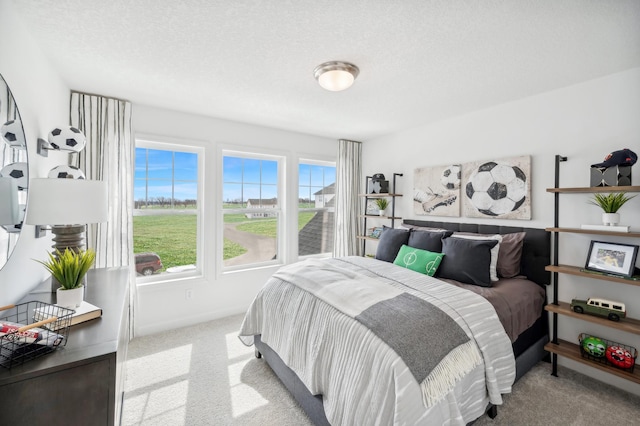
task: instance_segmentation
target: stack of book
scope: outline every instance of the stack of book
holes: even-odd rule
[[[102,309],[85,301],[83,301],[81,305],[75,311],[72,316],[70,325],[74,325],[88,321],[102,316]],[[59,307],[55,305],[49,305],[34,310],[34,320],[39,321],[47,319],[54,316],[59,317]]]

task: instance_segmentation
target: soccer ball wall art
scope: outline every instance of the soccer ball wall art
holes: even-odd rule
[[[477,217],[511,219],[522,219],[527,220],[531,219],[530,192],[530,156],[523,156],[496,160],[485,161],[465,164],[463,174],[464,190],[462,207],[464,216],[469,217]]]
[[[449,216],[456,217],[460,216],[460,199],[461,165],[449,165],[440,167],[429,167],[416,169],[414,175],[414,190],[413,195],[414,213],[417,215],[428,215]]]
[[[530,187],[530,156],[522,156],[500,159],[495,159],[445,166],[417,168],[414,173],[414,213],[418,215],[454,216],[476,217],[531,220]]]

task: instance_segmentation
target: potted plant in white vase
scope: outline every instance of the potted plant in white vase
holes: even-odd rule
[[[60,285],[56,292],[57,299],[57,305],[70,309],[75,309],[80,306],[84,298],[84,279],[86,274],[93,264],[95,260],[95,253],[92,249],[82,250],[76,252],[67,248],[63,253],[56,249],[55,255],[48,252],[49,260],[45,261],[35,260],[44,265],[47,270],[51,273],[53,279],[57,280]]]
[[[616,226],[620,221],[620,217],[618,211],[626,202],[635,197],[626,195],[623,191],[619,193],[601,194],[594,194],[593,199],[589,201],[591,204],[599,206],[603,211],[602,220],[604,225]]]
[[[375,202],[379,210],[379,214],[380,216],[384,216],[386,208],[388,207],[388,200],[385,198],[379,198],[375,200]]]

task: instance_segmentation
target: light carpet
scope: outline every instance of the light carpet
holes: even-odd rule
[[[166,425],[177,426],[220,425],[301,426],[312,424],[263,360],[254,358],[254,350],[243,345],[236,336],[244,315],[237,315],[193,326],[134,339],[129,345],[123,411],[122,425]],[[550,376],[550,364],[540,363],[514,385],[513,392],[505,397],[505,404],[498,408],[498,417],[492,420],[483,415],[473,426],[498,425],[577,425],[590,424],[635,425],[640,423],[640,398],[568,369],[559,367],[559,377]]]

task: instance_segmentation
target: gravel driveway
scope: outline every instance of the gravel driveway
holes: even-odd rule
[[[240,245],[248,251],[241,255],[224,261],[224,266],[240,265],[265,261],[271,260],[277,253],[276,238],[258,235],[244,231],[240,231],[235,228],[239,224],[232,223],[228,223],[224,225],[224,237],[229,240]]]

